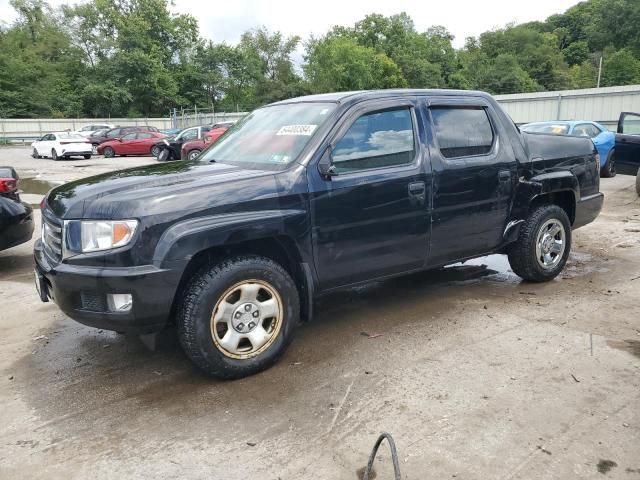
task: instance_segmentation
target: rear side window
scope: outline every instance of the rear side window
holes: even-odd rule
[[[150,133],[138,133],[137,136],[138,139],[148,139],[153,137],[154,136]]]
[[[573,133],[574,135],[585,136],[592,138],[594,138],[601,133],[600,129],[591,124],[580,124],[575,127]]]
[[[368,113],[358,118],[338,142],[332,152],[332,160],[336,173],[343,173],[412,163],[415,157],[415,148],[413,124],[411,110],[407,108]]]
[[[489,154],[492,150],[495,138],[491,123],[485,109],[481,107],[432,107],[431,111],[436,136],[441,154],[446,158],[451,158],[482,155]]]

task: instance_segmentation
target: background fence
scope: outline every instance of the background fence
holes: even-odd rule
[[[209,124],[226,121],[235,121],[247,114],[243,112],[227,113],[199,112],[179,114],[173,117],[157,118],[91,118],[69,119],[0,119],[0,139],[23,141],[38,138],[47,133],[68,130],[75,131],[88,124],[113,124],[119,126],[133,126],[140,125],[153,126],[159,129],[184,128],[191,126]]]
[[[615,131],[620,112],[625,111],[640,112],[640,85],[609,87],[595,89],[572,90],[504,95],[497,95],[496,99],[518,124],[550,120],[595,120]],[[160,129],[179,128],[228,121],[236,121],[244,116],[247,112],[217,113],[212,110],[174,110],[173,115],[164,118],[58,119],[0,119],[0,139],[4,138],[12,140],[28,140],[37,138],[49,132],[80,129],[83,125],[94,123],[109,123],[121,126],[130,125],[150,125]]]
[[[632,86],[610,87],[588,89],[504,95],[499,95],[495,97],[502,106],[511,116],[515,122],[519,124],[539,121],[556,120],[590,120],[597,121],[612,130],[616,130],[619,114],[624,111],[640,112],[640,85],[630,85]]]

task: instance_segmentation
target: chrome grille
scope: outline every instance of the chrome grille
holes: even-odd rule
[[[59,263],[62,259],[62,222],[47,212],[43,212],[42,239],[44,253],[49,261],[55,264]]]

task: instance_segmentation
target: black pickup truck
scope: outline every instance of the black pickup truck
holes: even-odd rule
[[[75,181],[51,190],[43,204],[43,236],[35,245],[37,285],[42,301],[53,300],[71,318],[93,327],[149,335],[175,323],[183,349],[193,362],[210,375],[231,379],[255,373],[274,363],[288,345],[300,320],[310,320],[317,295],[355,284],[415,272],[494,253],[506,253],[514,272],[529,282],[553,280],[564,267],[571,247],[572,230],[596,219],[604,199],[599,190],[599,158],[590,138],[521,133],[490,95],[480,92],[433,90],[390,90],[316,95],[279,102],[253,111],[231,132],[190,162],[181,161],[125,170]]]

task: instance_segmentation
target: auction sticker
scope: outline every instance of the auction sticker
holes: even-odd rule
[[[301,125],[286,125],[280,128],[276,135],[291,135],[308,136],[312,135],[318,125],[305,125],[299,124]]]

